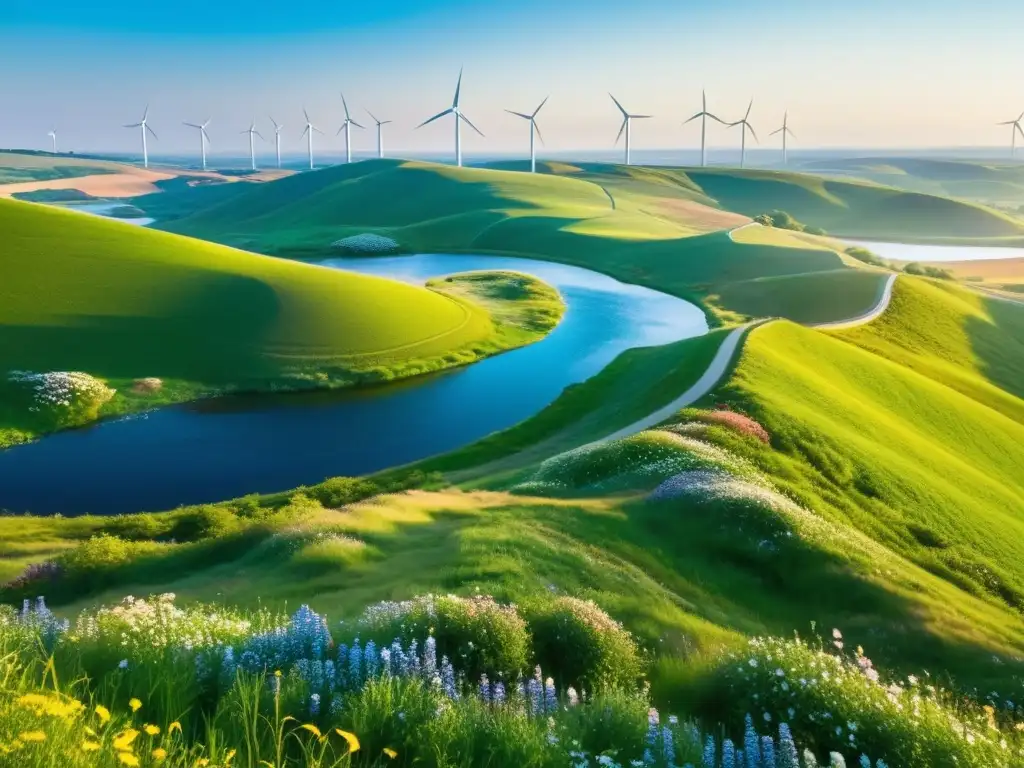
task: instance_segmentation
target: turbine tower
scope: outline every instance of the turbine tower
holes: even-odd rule
[[[279,125],[272,117],[269,118],[274,126],[275,132],[275,142],[276,154],[277,168],[281,169],[281,159],[280,136],[283,126]]]
[[[199,132],[201,147],[201,165],[204,172],[207,168],[207,158],[206,145],[210,140],[206,130],[211,120],[209,119],[201,124],[195,124],[187,122],[183,122],[184,125],[197,129]]]
[[[336,135],[341,134],[344,130],[345,137],[346,163],[352,163],[351,150],[351,128],[353,125],[359,128],[365,127],[353,120],[350,116],[345,98],[342,92],[341,96],[343,103],[345,114],[345,118]]]
[[[154,131],[148,124],[148,110],[149,106],[147,105],[142,119],[139,123],[126,125],[125,128],[140,128],[141,130],[144,167],[148,169],[148,158],[147,135],[147,131],[152,135],[154,139],[158,138]]]
[[[741,145],[741,156],[740,167],[743,168],[745,163],[746,134],[748,127],[755,140],[758,140],[752,125],[748,122],[753,102],[751,98],[744,118],[739,121],[728,123],[729,127],[741,126],[742,130]]]
[[[255,128],[255,119],[254,117],[249,128],[240,132],[244,134],[247,133],[249,136],[251,168],[254,172],[256,168],[254,146],[254,136],[259,136],[261,140],[265,140],[259,132]]]
[[[57,136],[55,126],[50,132],[46,135],[51,138],[52,142],[52,154],[57,155]]]
[[[1015,120],[1012,120],[1000,123],[997,125],[1007,125],[1011,126],[1011,160],[1016,156],[1016,139],[1018,131],[1024,138],[1024,128],[1021,127],[1024,120],[1024,112]]]
[[[383,150],[382,129],[383,125],[391,123],[391,120],[379,121],[368,109],[367,111],[376,124],[377,128],[377,142],[378,158],[384,158]]]
[[[646,119],[651,117],[651,115],[647,115],[631,114],[627,112],[613,95],[609,93],[609,95],[623,116],[623,121],[616,139],[615,144],[617,145],[619,140],[625,131],[625,164],[630,166],[630,149],[631,119]]]
[[[536,117],[539,112],[546,103],[549,97],[546,97],[534,111],[530,114],[521,113],[505,109],[509,113],[529,121],[530,125],[530,169],[531,173],[536,173],[535,135],[540,139],[543,144],[543,138],[536,121]]]
[[[455,115],[455,153],[457,166],[462,166],[461,131],[461,121],[465,121],[470,127],[480,135],[484,136],[480,130],[467,118],[461,110],[459,104],[461,85],[461,81],[463,72],[461,68],[460,71],[452,106],[425,121],[418,126],[417,129],[422,127],[449,114]]]
[[[787,135],[796,138],[792,131],[788,127],[788,110],[784,115],[782,127],[769,134],[771,136],[782,133],[783,165],[788,165],[788,158]]]
[[[706,122],[709,117],[725,125],[725,122],[713,114],[707,111],[706,102],[706,92],[702,90],[702,110],[683,123],[684,125],[699,118],[701,119],[701,167],[706,166]]]
[[[301,136],[308,137],[308,146],[309,168],[314,169],[313,158],[313,132],[319,133],[323,135],[322,131],[314,126],[310,120],[308,113],[304,108],[303,110],[306,121],[305,130]]]

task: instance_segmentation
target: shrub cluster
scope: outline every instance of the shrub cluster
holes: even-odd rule
[[[753,220],[757,223],[763,226],[772,227],[822,236],[827,234],[825,230],[821,228],[812,226],[808,226],[798,221],[790,214],[784,211],[778,210],[774,210],[769,213],[758,215]]]

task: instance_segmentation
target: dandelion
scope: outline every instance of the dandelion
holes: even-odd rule
[[[137,756],[130,752],[126,751],[118,752],[118,759],[122,764],[133,768],[140,765],[140,762]]]
[[[140,732],[137,730],[132,728],[128,728],[115,737],[113,741],[114,748],[118,750],[128,750],[138,736]]]
[[[163,761],[167,757],[167,753],[166,749],[158,747],[152,750],[151,755],[154,760],[158,762]]]
[[[46,733],[40,730],[21,732],[17,737],[22,741],[28,743],[36,743],[46,741]]]
[[[143,726],[143,730],[147,735],[151,736],[155,736],[160,733],[160,729],[158,726],[151,724],[147,724]]]
[[[101,744],[98,742],[90,740],[84,740],[81,745],[81,750],[84,752],[92,752],[97,751],[101,748]]]
[[[382,751],[384,755],[388,757],[389,759],[394,760],[397,756],[397,752],[391,748],[385,747]]]
[[[167,733],[168,737],[176,731],[180,734],[182,730],[181,724],[177,721],[174,721],[168,725]]]
[[[131,698],[129,701],[129,706],[133,713],[138,711],[142,706],[142,702],[137,698]]]
[[[108,709],[102,705],[96,705],[95,710],[94,710],[101,723],[102,724],[106,724],[111,719],[111,715]]]

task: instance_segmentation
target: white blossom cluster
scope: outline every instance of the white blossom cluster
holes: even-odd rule
[[[362,253],[390,253],[396,251],[399,246],[397,242],[391,238],[373,233],[363,233],[334,241],[330,247],[348,251]]]
[[[117,392],[98,379],[88,374],[80,372],[54,372],[36,373],[25,371],[13,371],[8,374],[9,381],[26,386],[32,390],[35,403],[29,410],[38,411],[45,407],[62,407],[67,408],[78,402],[86,402],[97,404],[109,401]]]

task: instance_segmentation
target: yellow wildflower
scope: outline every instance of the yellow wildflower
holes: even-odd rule
[[[383,752],[388,758],[394,760],[397,756],[397,752],[391,748],[385,747],[383,750]]]
[[[349,753],[354,753],[360,750],[360,743],[357,736],[355,734],[339,729],[335,729],[338,734],[347,742],[349,749]]]
[[[96,705],[95,712],[99,719],[102,724],[106,724],[111,719],[111,715],[108,709],[102,705]]]
[[[129,701],[129,706],[133,713],[138,711],[142,706],[142,702],[137,698],[132,697]]]
[[[231,761],[232,761],[236,754],[236,750],[232,748],[225,757],[224,765],[226,766],[230,765]]]
[[[126,751],[118,752],[118,758],[121,763],[125,765],[134,767],[140,765],[140,762],[137,756],[130,752]]]
[[[198,758],[194,764],[194,768],[204,768],[209,765],[209,759],[205,758]]]
[[[318,739],[322,737],[321,731],[315,725],[311,724],[304,724],[299,727],[310,732]]]
[[[181,722],[175,721],[170,723],[167,729],[167,735],[169,736],[176,731],[180,733],[182,730]]]
[[[128,750],[132,744],[140,733],[137,729],[129,728],[118,735],[113,741],[114,748],[118,750]]]
[[[158,762],[164,760],[167,756],[167,751],[163,748],[156,748],[151,752],[152,758]]]
[[[99,742],[90,740],[84,740],[82,743],[81,748],[83,752],[92,752],[97,751],[101,748],[101,744]]]
[[[46,740],[46,733],[40,730],[21,732],[18,737],[21,741],[28,743],[35,742],[42,742]]]
[[[84,726],[83,728],[84,732],[91,736],[96,736],[96,731],[90,727],[88,726]]]
[[[155,736],[160,733],[160,729],[158,726],[151,724],[145,724],[143,727],[143,731],[150,736]]]

